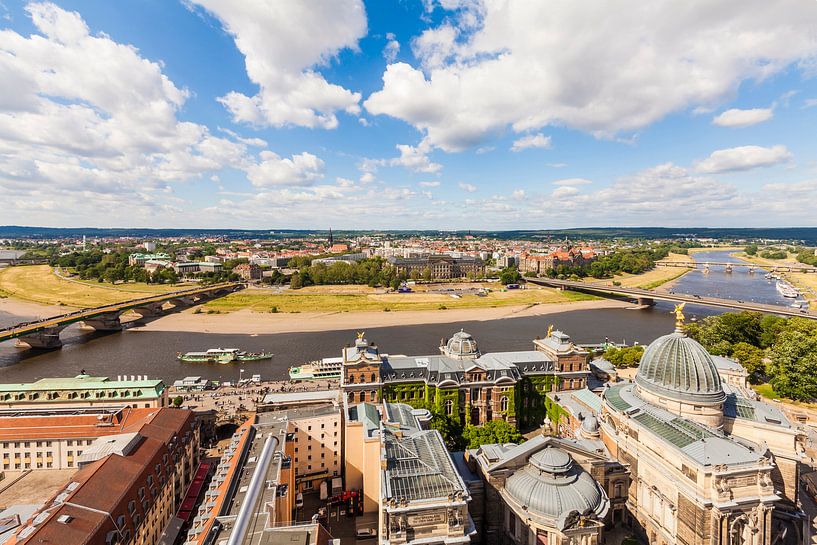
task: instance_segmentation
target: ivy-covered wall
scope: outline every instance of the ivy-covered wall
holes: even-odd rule
[[[389,402],[397,402],[411,404],[413,402],[426,401],[426,387],[424,382],[414,382],[410,383],[390,384],[383,387],[383,398]]]
[[[445,414],[445,402],[450,399],[454,405],[454,410],[451,416],[457,423],[462,423],[460,417],[460,391],[456,388],[441,389],[423,382],[414,382],[410,383],[390,384],[383,387],[383,399],[389,402],[405,403],[415,408],[424,408],[438,414]],[[470,410],[466,409],[465,414],[466,423],[470,418]]]
[[[553,386],[559,379],[552,375],[534,375],[524,377],[516,386],[515,409],[518,416],[517,425],[521,430],[525,430],[541,426],[548,412],[547,406],[548,400],[546,394],[553,390]]]

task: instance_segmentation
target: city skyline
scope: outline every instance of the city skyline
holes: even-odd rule
[[[0,3],[0,187],[6,202],[0,224],[78,227],[133,227],[403,229],[536,229],[592,226],[763,227],[816,225],[809,202],[817,198],[817,166],[812,126],[817,119],[815,2],[666,2],[662,9],[630,2],[621,7],[566,3],[434,1],[370,2],[339,0],[316,4],[187,0],[176,2],[119,2],[115,6],[83,1]]]

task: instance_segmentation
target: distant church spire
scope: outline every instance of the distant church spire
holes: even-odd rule
[[[328,243],[330,247],[333,246],[334,242],[333,233],[331,228],[331,226],[329,230]]]

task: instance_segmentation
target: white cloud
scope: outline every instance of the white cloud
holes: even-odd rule
[[[359,181],[363,184],[369,184],[375,181],[376,179],[375,175],[371,172],[364,172],[359,179]]]
[[[353,180],[346,178],[341,177],[337,177],[336,180],[336,184],[340,187],[347,188],[351,188],[355,186],[355,182]]]
[[[697,171],[704,173],[713,173],[750,170],[755,168],[766,167],[790,161],[793,156],[784,145],[777,145],[769,147],[750,145],[714,151],[708,158],[698,161],[695,165]]]
[[[551,194],[553,198],[559,199],[564,198],[571,197],[579,193],[580,190],[578,188],[571,186],[562,186],[555,189]]]
[[[418,183],[419,186],[422,187],[430,188],[435,187],[439,187],[441,182],[437,181],[423,181]]]
[[[442,168],[441,164],[432,162],[428,156],[431,150],[427,141],[423,141],[416,147],[405,144],[400,144],[396,146],[401,156],[390,160],[387,163],[392,166],[402,166],[416,172],[429,173],[438,173]]]
[[[773,112],[772,108],[755,108],[753,109],[730,109],[723,112],[714,118],[712,122],[717,126],[739,128],[746,127],[764,122],[773,118]]]
[[[270,151],[265,151],[260,154],[261,162],[250,166],[247,170],[247,177],[250,182],[257,187],[282,186],[301,186],[310,185],[324,176],[324,162],[316,156],[306,152],[287,158],[282,158]]]
[[[521,189],[517,189],[512,192],[512,198],[518,200],[523,200],[526,198],[527,194],[525,190]]]
[[[229,129],[219,127],[219,130],[231,136],[235,140],[249,146],[260,147],[268,147],[268,142],[260,138],[251,138],[243,137],[233,131]]]
[[[562,186],[580,186],[592,184],[592,181],[587,179],[581,178],[567,178],[565,179],[560,179],[553,182],[552,181],[553,185]]]
[[[365,9],[361,0],[315,0],[311,2],[284,2],[276,0],[188,0],[207,10],[221,21],[226,31],[234,37],[236,46],[244,56],[247,74],[251,81],[260,87],[255,97],[233,91],[219,99],[237,121],[259,126],[277,126],[294,125],[306,127],[335,128],[338,123],[336,111],[344,111],[355,114],[359,111],[360,94],[328,81],[316,70],[317,66],[328,63],[339,51],[349,48],[356,49],[358,40],[365,35],[367,26]]]
[[[733,96],[741,82],[766,78],[799,61],[805,62],[817,53],[817,10],[812,2],[793,0],[771,3],[760,0],[722,0],[714,10],[709,2],[668,1],[658,10],[654,5],[637,0],[602,5],[588,0],[560,3],[511,0],[500,2],[488,2],[466,9],[468,17],[445,17],[440,25],[425,32],[412,43],[419,67],[402,62],[390,64],[384,72],[382,88],[363,102],[368,112],[400,118],[425,133],[432,145],[451,152],[478,145],[509,126],[518,133],[557,124],[604,136],[636,131],[675,111],[714,105]]]
[[[551,137],[543,135],[542,133],[536,133],[538,134],[525,136],[514,141],[510,151],[517,152],[530,148],[534,148],[549,149],[551,146]]]
[[[400,43],[396,39],[395,34],[391,33],[387,33],[386,36],[387,42],[385,46],[383,51],[383,55],[387,62],[392,63],[396,58],[399,53],[400,49]]]
[[[458,184],[459,188],[469,193],[473,193],[477,191],[478,189],[475,185],[463,182],[459,182]]]
[[[808,99],[804,100],[803,105],[804,108],[809,108],[817,106],[817,98],[811,98],[813,99]]]
[[[214,136],[206,126],[177,120],[177,113],[188,99],[188,91],[175,85],[163,72],[161,64],[142,57],[136,48],[116,42],[104,34],[92,34],[81,16],[50,3],[31,3],[26,8],[35,30],[27,37],[8,29],[0,31],[0,190],[6,202],[61,203],[51,216],[34,213],[10,215],[19,222],[75,225],[115,210],[129,210],[121,219],[134,225],[179,209],[180,200],[172,194],[172,183],[208,178],[223,168],[245,169],[253,163],[245,142]],[[46,210],[32,205],[28,210]],[[23,208],[11,207],[10,214]]]
[[[558,163],[546,163],[546,166],[553,168],[564,168],[568,166],[568,164],[566,163],[556,162]]]

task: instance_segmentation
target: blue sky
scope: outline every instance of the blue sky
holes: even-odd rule
[[[590,1],[362,0],[182,0],[18,2],[0,0],[0,124],[0,225],[289,228],[440,228],[499,229],[597,226],[817,226],[817,84],[817,2],[743,0],[638,2],[626,0],[612,7]]]

